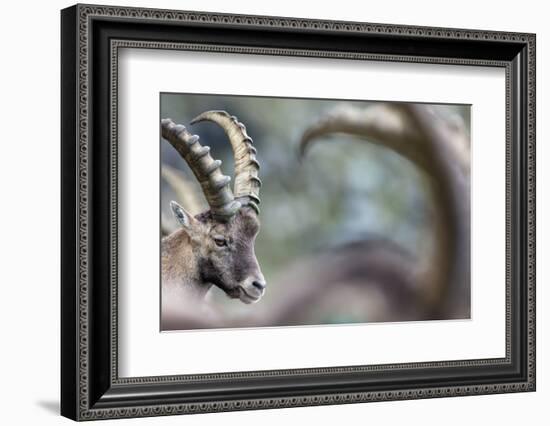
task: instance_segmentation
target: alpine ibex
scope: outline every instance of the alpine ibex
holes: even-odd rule
[[[209,152],[210,148],[199,143],[199,136],[191,134],[183,125],[176,125],[171,119],[163,119],[161,123],[162,137],[168,141],[187,163],[200,184],[210,208],[194,217],[175,201],[171,201],[171,209],[182,228],[162,239],[161,247],[162,267],[162,293],[161,297],[163,326],[170,323],[172,317],[181,317],[181,310],[198,305],[212,286],[217,286],[232,298],[237,298],[246,304],[257,302],[264,295],[266,283],[255,255],[254,248],[255,239],[259,231],[259,191],[261,182],[258,176],[259,164],[256,158],[256,151],[244,125],[224,111],[206,111],[192,120],[191,124],[203,121],[210,121],[219,125],[225,132],[231,144],[235,162],[235,176],[234,193],[230,187],[230,177],[221,174],[221,160],[214,160]]]

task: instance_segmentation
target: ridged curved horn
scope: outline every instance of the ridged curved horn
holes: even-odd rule
[[[424,267],[425,278],[436,285],[433,306],[437,306],[434,310],[434,318],[439,316],[437,307],[468,306],[469,296],[468,287],[462,284],[469,279],[470,269],[470,193],[469,178],[470,174],[469,141],[454,124],[440,118],[428,106],[403,103],[377,105],[364,110],[349,109],[335,111],[307,129],[303,134],[300,144],[300,153],[302,157],[311,143],[323,137],[338,134],[352,135],[366,141],[387,147],[411,161],[426,173],[429,178],[431,191],[434,202],[434,233],[436,241],[433,255]]]
[[[428,114],[432,123],[430,127],[436,128],[445,134],[438,137],[445,140],[445,149],[454,152],[455,160],[464,173],[469,173],[470,161],[470,154],[469,139],[464,137],[465,129],[455,128],[458,124],[444,122],[427,108],[419,107],[404,103],[383,103],[364,109],[359,109],[348,107],[335,109],[324,117],[306,129],[302,136],[299,146],[301,159],[305,156],[307,150],[313,141],[323,137],[338,134],[343,134],[366,139],[370,142],[393,150],[424,170],[429,170],[432,165],[431,153],[435,148],[427,145],[426,136],[414,117],[419,114]]]
[[[177,169],[166,164],[163,164],[161,168],[161,176],[164,180],[172,189],[176,197],[175,201],[181,204],[193,215],[195,215],[206,210],[207,207],[195,187],[195,182],[191,182],[192,178],[188,178],[184,173]]]
[[[208,146],[202,146],[199,142],[199,136],[193,135],[182,125],[177,125],[170,119],[164,119],[161,121],[162,137],[168,141],[185,160],[201,185],[204,194],[210,207],[213,218],[222,221],[227,221],[238,211],[241,206],[240,202],[236,200],[229,186],[231,178],[222,174],[220,167],[222,161],[213,159],[209,153],[210,149]]]
[[[303,133],[300,143],[300,157],[304,157],[307,150],[313,141],[323,137],[338,134],[352,135],[368,140],[373,143],[392,149],[423,168],[427,166],[428,157],[417,147],[422,137],[409,122],[408,116],[395,104],[379,104],[363,110],[348,107],[336,109],[310,127]]]
[[[261,185],[261,181],[258,176],[260,166],[256,158],[256,150],[252,144],[252,138],[247,134],[245,126],[237,120],[236,116],[231,116],[225,111],[208,111],[201,114],[192,120],[191,124],[203,121],[210,121],[219,125],[225,132],[231,144],[234,156],[235,172],[234,194],[236,199],[240,200],[243,205],[250,205],[258,214],[260,201],[259,194]]]

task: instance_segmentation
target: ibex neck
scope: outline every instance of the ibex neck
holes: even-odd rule
[[[190,238],[184,230],[180,229],[162,240],[162,288],[163,296],[189,300],[198,299],[202,299],[206,294],[212,285],[211,283],[203,282],[199,273],[198,260],[191,245]]]

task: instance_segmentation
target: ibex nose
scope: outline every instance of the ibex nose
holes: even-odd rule
[[[266,287],[267,283],[264,281],[260,281],[256,280],[252,282],[252,286],[253,286],[257,289],[261,291],[263,291]]]

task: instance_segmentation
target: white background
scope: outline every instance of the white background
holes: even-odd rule
[[[245,56],[212,53],[125,49],[119,55],[119,157],[120,193],[124,195],[120,202],[119,265],[119,374],[124,377],[181,374],[215,373],[226,371],[261,370],[464,359],[505,357],[505,131],[505,74],[502,68],[474,67],[422,64],[379,63],[291,57]],[[158,104],[159,92],[235,93],[245,95],[311,97],[471,104],[472,174],[472,314],[470,320],[342,325],[337,326],[264,328],[252,329],[159,333],[159,286],[158,204],[143,201],[159,199]],[[217,351],[188,351],[187,347],[207,348],[213,346],[232,349],[220,357]],[[261,348],[262,357],[251,356]],[[329,87],[317,82],[334,81]],[[223,79],[214,79],[221,72],[225,74]],[[292,347],[293,351],[283,351],[282,347]]]
[[[2,201],[0,237],[2,252],[0,314],[2,333],[0,372],[2,411],[2,424],[68,424],[68,420],[57,417],[59,385],[59,9],[71,4],[63,1],[10,3],[3,5],[2,54],[0,93],[2,111],[0,171],[2,186]],[[550,149],[547,143],[550,127],[544,119],[550,114],[547,77],[550,73],[550,30],[547,25],[548,12],[543,10],[544,1],[500,1],[482,2],[464,0],[443,5],[437,1],[359,2],[344,0],[337,2],[303,2],[289,1],[265,2],[208,0],[178,1],[106,1],[102,3],[183,9],[425,25],[536,32],[537,37],[538,176],[537,232],[538,270],[537,313],[538,317],[538,391],[534,393],[307,408],[149,419],[118,420],[130,424],[171,424],[212,425],[220,423],[246,425],[314,422],[321,424],[365,422],[391,424],[453,425],[474,424],[487,421],[504,425],[547,423],[550,394],[550,375],[548,343],[550,339],[549,293],[545,284],[550,280],[550,240],[548,220],[550,216],[550,169],[544,165],[550,160]]]

